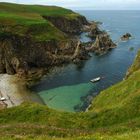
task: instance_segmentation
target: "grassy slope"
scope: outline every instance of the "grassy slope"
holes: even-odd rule
[[[139,50],[135,60],[133,64],[129,69],[127,73],[127,77],[126,78],[130,76],[136,71],[140,69],[140,50]]]
[[[133,72],[129,78],[119,83],[100,93],[93,102],[89,112],[84,113],[72,113],[60,112],[53,110],[41,105],[29,103],[26,103],[20,106],[0,111],[0,121],[1,125],[0,132],[0,137],[4,133],[6,138],[11,136],[15,133],[15,137],[18,136],[29,138],[35,137],[39,139],[43,139],[54,136],[59,137],[65,137],[65,139],[75,139],[73,140],[82,139],[91,139],[96,138],[96,139],[123,140],[139,139],[140,137],[140,77],[140,70],[138,70]],[[134,63],[139,63],[138,56]]]
[[[20,106],[0,111],[0,121],[1,125],[0,130],[0,137],[7,140],[8,139],[22,138],[27,139],[46,139],[53,139],[60,140],[60,138],[50,138],[50,136],[63,137],[66,139],[81,139],[87,139],[91,140],[95,139],[124,140],[140,139],[140,58],[140,52],[139,52],[135,61],[131,68],[129,70],[129,77],[125,80],[115,85],[100,93],[93,102],[89,112],[83,113],[74,113],[58,112],[41,105],[29,103],[26,103]],[[1,19],[0,25],[8,25],[6,29],[21,35],[26,33],[30,29],[35,37],[39,40],[43,38],[44,39],[49,39],[53,36],[58,38],[55,32],[50,32],[55,30],[60,31],[55,28],[47,21],[43,19],[40,15],[49,13],[55,16],[61,8],[56,7],[52,7],[47,7],[48,13],[46,12],[46,8],[39,6],[21,6],[19,11],[17,13],[17,5],[12,5],[10,4],[5,6],[5,3],[0,3],[0,21]],[[62,9],[62,10],[59,14],[68,14],[67,18],[72,18],[76,16],[71,15],[71,11]],[[44,37],[44,33],[43,30],[47,30],[50,34],[50,36]],[[40,27],[39,31],[34,30],[36,26]],[[16,26],[17,27],[12,30],[12,26]],[[53,13],[51,13],[52,8],[54,8]],[[49,31],[50,27],[54,30]],[[37,14],[35,11],[38,9]],[[14,30],[19,29],[21,30]]]
[[[4,3],[0,3],[0,11],[2,12],[6,11],[5,12],[19,13],[23,13],[29,15],[33,13],[36,14],[43,15],[56,16],[54,15],[59,16],[65,16],[69,18],[74,17],[75,17],[78,15],[74,13],[70,10],[59,7],[53,6],[48,6],[32,5],[24,5],[12,4]]]
[[[62,40],[66,39],[66,35],[56,28],[48,21],[41,17],[45,15],[54,16],[63,16],[71,20],[71,19],[75,18],[80,15],[75,13],[70,10],[58,7],[53,6],[49,6],[29,5],[21,5],[5,3],[0,3],[0,35],[2,35],[6,33],[16,34],[22,36],[28,36],[33,37],[34,41],[35,40],[41,41],[54,39],[58,40]]]

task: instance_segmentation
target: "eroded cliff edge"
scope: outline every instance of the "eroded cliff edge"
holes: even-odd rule
[[[63,63],[67,63],[72,61],[75,59],[86,59],[87,55],[85,50],[80,46],[79,41],[75,35],[82,32],[83,26],[89,24],[85,17],[79,15],[70,10],[64,9],[59,7],[37,6],[31,6],[2,3],[0,3],[1,10],[4,14],[0,14],[0,67],[0,73],[4,73],[13,74],[17,73],[22,74],[28,74],[29,71],[33,69],[43,68],[47,68],[51,67],[55,65],[59,65]],[[12,16],[8,16],[8,12],[12,12]],[[30,8],[35,9],[32,11],[30,11]],[[24,16],[22,14],[24,10]]]
[[[28,75],[35,72],[39,70],[48,70],[49,68],[54,66],[72,62],[76,63],[82,60],[85,60],[89,58],[89,50],[98,54],[102,53],[110,49],[115,47],[115,45],[107,34],[99,29],[95,22],[89,22],[85,17],[78,14],[70,10],[58,7],[52,6],[25,5],[21,5],[5,3],[0,3],[0,73],[4,73],[13,74],[17,73],[20,75]],[[79,34],[83,32],[88,32],[93,41],[83,45],[79,39]]]

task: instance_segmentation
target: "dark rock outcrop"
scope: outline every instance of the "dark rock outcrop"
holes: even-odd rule
[[[96,23],[92,23],[90,27],[90,31],[88,36],[92,38],[93,39],[97,37],[97,35],[99,35],[103,33],[103,31],[101,31]]]
[[[110,37],[107,33],[102,33],[104,34],[97,35],[96,39],[91,45],[91,42],[88,46],[87,48],[86,46],[86,50],[94,52],[97,54],[101,54],[111,49],[116,47],[116,44],[112,41]]]
[[[88,25],[84,25],[83,30],[83,31],[88,33],[88,37],[92,38],[90,39],[94,39],[98,36],[96,35],[99,35],[104,33],[104,31],[101,31],[99,28],[99,24],[96,22],[92,21],[91,23],[90,21]]]
[[[121,40],[124,41],[128,40],[133,36],[129,33],[127,33],[121,37]]]
[[[53,16],[55,17],[51,16],[44,16],[42,17],[48,20],[59,29],[64,32],[68,34],[79,34],[83,31],[83,27],[84,25],[88,25],[89,24],[85,17],[83,16],[79,16],[73,19],[70,19],[66,17],[56,16],[58,17]]]
[[[15,35],[11,35],[0,39],[0,73],[4,73],[13,74],[17,73],[24,74],[28,74],[30,70],[37,68],[47,68],[65,63],[71,62],[73,60],[78,58],[79,59],[84,59],[80,57],[83,53],[83,49],[78,47],[78,51],[77,49],[77,45],[78,41],[75,39],[71,39],[64,41],[57,41],[53,40],[44,42],[35,42],[29,38],[25,37],[20,37]],[[75,54],[76,49],[77,51]]]
[[[101,31],[98,25],[98,23],[94,22],[89,22],[89,25],[85,25],[83,29],[85,33],[86,32],[88,33],[88,37],[92,38],[91,39],[91,41],[84,43],[82,43],[82,47],[83,45],[87,51],[90,52],[95,52],[97,54],[102,54],[116,47],[116,45],[112,40],[106,31],[102,30]]]

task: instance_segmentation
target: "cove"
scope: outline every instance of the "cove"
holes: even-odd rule
[[[75,106],[81,106],[86,101],[86,97],[92,93],[93,99],[96,95],[96,94],[105,89],[122,80],[123,80],[128,69],[132,63],[140,46],[140,27],[139,29],[140,21],[140,11],[76,11],[88,18],[86,19],[100,21],[102,22],[101,28],[105,29],[110,35],[112,39],[118,43],[117,48],[111,51],[106,54],[101,56],[97,56],[93,54],[89,60],[85,61],[79,65],[70,64],[59,67],[56,67],[48,74],[36,85],[32,87],[32,90],[38,93],[40,97],[41,97],[48,107],[59,110],[68,111],[75,111]],[[126,42],[119,42],[118,41],[121,36],[129,31],[133,36],[135,38]],[[94,78],[100,76],[105,77],[101,81],[95,84],[90,83],[89,81]],[[82,35],[81,40],[87,41],[89,40]],[[135,47],[133,51],[129,51],[131,47]]]

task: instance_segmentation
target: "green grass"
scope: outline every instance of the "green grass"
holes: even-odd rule
[[[131,140],[132,138],[137,140],[140,136],[139,134],[140,130],[140,70],[134,70],[129,77],[125,80],[101,92],[93,101],[89,112],[70,113],[66,112],[62,112],[50,109],[47,107],[42,105],[30,103],[25,103],[19,106],[3,110],[0,111],[0,125],[1,123],[0,132],[0,137],[3,137],[3,139],[7,139],[13,137],[13,139],[17,139],[14,137],[23,137],[31,139],[35,137],[39,139],[48,138],[52,139],[53,135],[58,138],[56,140],[61,138],[72,139],[87,139],[92,140],[93,138],[98,139],[120,140],[122,139]],[[138,63],[139,63],[138,59],[139,53],[132,67]]]
[[[136,70],[125,80],[101,92],[93,101],[89,112],[70,113],[66,112],[62,112],[50,109],[46,106],[30,103],[25,103],[20,106],[7,109],[0,111],[0,121],[1,125],[0,132],[0,136],[3,136],[3,133],[5,133],[5,137],[9,137],[16,136],[26,137],[30,138],[35,137],[39,139],[48,138],[52,139],[53,135],[58,138],[56,140],[61,138],[70,139],[87,139],[92,140],[93,138],[98,139],[107,139],[112,140],[114,139],[119,140],[124,139],[128,140],[133,138],[135,140],[139,139],[140,125],[140,70]],[[137,58],[134,63],[140,63]]]
[[[0,6],[0,11],[3,12],[3,11],[11,13],[11,12],[14,13],[23,13],[28,15],[29,13],[31,14],[35,14],[35,13],[40,15],[51,16],[65,16],[71,18],[76,17],[79,15],[77,14],[72,11],[68,9],[63,8],[55,6],[49,6],[33,5],[24,5],[14,4],[2,3],[1,1]]]
[[[54,26],[54,25],[47,20],[42,17],[45,16],[63,16],[64,18],[68,18],[68,20],[72,20],[80,16],[79,14],[75,13],[72,11],[64,8],[53,6],[49,6],[29,5],[18,5],[18,4],[2,3],[1,1],[0,6],[0,36],[3,36],[8,33],[9,34],[13,35],[26,36],[30,37],[35,41],[46,41],[54,39],[55,40],[66,40],[67,38],[66,34],[65,34]]]
[[[126,78],[133,74],[134,72],[140,69],[140,50],[139,50],[135,60],[133,64],[129,69],[127,73],[127,74]]]
[[[25,140],[29,139],[27,140],[139,140],[140,138],[140,130],[136,130],[138,131],[123,133],[124,134],[109,135],[105,134],[101,135],[100,133],[92,134],[93,135],[81,136],[83,135],[76,137],[61,138],[55,137],[43,136],[39,136],[35,137],[31,136],[21,136],[17,135],[8,137],[7,136],[0,139],[3,140],[15,140],[20,139]]]

